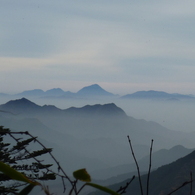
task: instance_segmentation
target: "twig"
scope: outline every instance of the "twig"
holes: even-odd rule
[[[150,154],[149,167],[147,181],[147,193],[145,194],[149,195],[149,182],[151,169],[151,165],[152,159],[151,161],[152,154],[153,142],[153,138],[151,141]]]
[[[126,190],[131,183],[135,178],[135,174],[130,181],[126,183],[126,184],[123,188],[122,185],[118,191],[115,192],[122,194],[126,193]]]
[[[143,195],[143,190],[142,185],[140,172],[138,163],[135,156],[131,142],[130,138],[131,137],[127,136],[129,143],[132,154],[133,157],[137,168],[138,175],[140,187],[141,193],[141,195]]]

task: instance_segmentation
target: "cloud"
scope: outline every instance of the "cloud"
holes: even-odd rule
[[[79,82],[109,83],[142,83],[144,88],[144,83],[158,83],[166,81],[173,82],[193,82],[194,47],[195,43],[194,34],[195,4],[192,0],[186,1],[177,0],[169,1],[156,1],[152,0],[144,2],[134,0],[132,1],[121,1],[113,0],[112,2],[101,0],[86,0],[78,2],[72,1],[67,2],[60,0],[56,2],[49,0],[46,2],[42,0],[30,2],[24,1],[14,1],[9,0],[1,2],[0,13],[0,22],[1,26],[0,39],[0,62],[1,70],[0,75],[4,74],[1,78],[5,78],[5,74],[11,74],[15,75],[27,82],[29,78],[36,83],[36,79],[42,82],[51,81],[55,84],[64,81]]]
[[[42,1],[31,3],[27,3],[23,1],[19,3],[14,3],[14,6],[8,6],[8,3],[1,7],[1,23],[3,23],[3,32],[0,36],[0,50],[1,56],[30,57],[44,57],[63,52],[67,52],[71,50],[101,50],[108,56],[112,54],[114,56],[119,55],[123,52],[126,55],[152,55],[148,53],[163,55],[166,50],[167,52],[175,50],[179,53],[179,47],[184,46],[186,49],[190,44],[190,48],[193,47],[188,38],[187,33],[191,38],[193,34],[193,27],[189,27],[190,23],[192,24],[194,20],[193,7],[189,3],[175,2],[160,2],[150,1],[143,3],[134,1],[130,2],[121,2],[113,1],[112,3],[100,1],[96,1],[92,2],[88,1],[63,3],[61,0],[54,4],[50,0],[46,3]],[[190,15],[186,10],[191,10]],[[184,20],[188,21],[187,25]],[[184,35],[182,40],[181,34]],[[184,49],[180,48],[183,52]]]

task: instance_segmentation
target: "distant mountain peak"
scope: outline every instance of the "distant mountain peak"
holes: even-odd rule
[[[76,93],[79,93],[85,91],[99,90],[103,91],[101,90],[106,91],[97,84],[94,84],[89,86],[84,87]]]
[[[120,97],[123,98],[140,98],[140,99],[144,98],[149,99],[149,98],[158,99],[177,100],[185,98],[190,98],[190,99],[194,98],[192,96],[179,94],[173,93],[173,94],[162,91],[148,90],[150,91],[138,91],[134,93],[125,95],[125,96]]]
[[[76,93],[78,94],[76,95],[87,96],[112,96],[113,94],[109,92],[108,92],[101,87],[97,84],[95,84],[88,86],[84,87]]]
[[[102,88],[97,84],[93,84],[89,86],[88,87],[98,88]]]

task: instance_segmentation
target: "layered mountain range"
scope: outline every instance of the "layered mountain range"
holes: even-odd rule
[[[136,119],[127,115],[124,111],[113,103],[105,104],[88,105],[81,107],[72,107],[65,109],[61,109],[51,105],[47,105],[41,106],[25,98],[14,100],[12,100],[4,104],[0,105],[0,124],[13,130],[22,131],[28,131],[44,140],[57,144],[61,148],[69,148],[66,153],[72,153],[74,157],[80,155],[88,158],[101,160],[99,168],[109,170],[108,167],[114,167],[127,164],[133,162],[133,158],[129,158],[129,148],[127,140],[127,135],[130,136],[136,152],[139,160],[148,153],[151,139],[154,139],[154,151],[164,148],[168,149],[176,145],[181,144],[186,147],[194,148],[195,133],[190,133],[178,132],[170,130],[162,126],[155,122]],[[122,173],[121,170],[125,170],[125,168],[119,168],[114,174],[118,174]],[[75,168],[81,164],[79,161],[75,161]],[[102,174],[102,178],[106,177],[106,174]],[[97,164],[94,168],[98,168]]]
[[[195,99],[194,95],[187,95],[175,93],[170,94],[162,91],[156,91],[152,90],[148,91],[140,91],[122,96],[116,95],[107,91],[97,84],[95,84],[88,86],[84,87],[77,92],[76,93],[69,91],[63,91],[62,89],[58,88],[51,89],[46,91],[41,90],[41,89],[28,90],[17,94],[11,95],[3,93],[0,93],[0,97],[24,97],[28,98],[30,97],[49,98],[71,98],[75,99],[90,98],[112,98],[133,99],[165,99],[170,100],[191,99]]]
[[[163,193],[172,188],[177,186],[189,175],[188,170],[182,175],[185,166],[192,166],[192,158],[187,165],[187,161],[181,161],[185,164],[170,164],[168,168],[157,168],[166,164],[170,163],[188,154],[193,151],[195,136],[195,132],[187,133],[170,130],[155,122],[136,119],[128,115],[119,107],[113,103],[104,104],[86,105],[82,107],[70,107],[65,109],[61,109],[53,105],[45,105],[41,106],[25,98],[12,100],[0,105],[0,125],[4,126],[14,131],[29,131],[32,135],[37,136],[46,146],[54,148],[54,154],[65,168],[68,174],[77,169],[85,167],[94,179],[104,179],[104,181],[97,181],[109,185],[115,183],[120,183],[110,187],[114,189],[123,184],[122,182],[136,173],[136,169],[133,158],[130,151],[127,136],[129,134],[133,146],[134,152],[139,163],[142,174],[146,173],[148,168],[150,145],[151,139],[154,139],[152,164],[151,183],[151,194],[156,194],[160,188]],[[170,184],[166,190],[161,184],[158,190],[153,191],[153,189],[159,175],[163,177],[160,183],[165,182],[163,172],[170,174],[167,170],[173,170],[174,167],[178,167],[178,174],[182,179],[178,180],[177,184]],[[136,178],[130,189],[137,195],[139,188]],[[177,178],[176,171],[171,171],[170,182]],[[142,175],[144,183],[147,177]]]
[[[29,100],[25,98],[20,98],[22,99],[12,100],[4,104],[0,105],[0,111],[3,112],[9,112],[16,115],[17,114],[24,114],[27,116],[34,115],[40,115],[44,114],[49,115],[58,115],[73,116],[77,115],[84,116],[84,115],[89,116],[101,116],[105,115],[106,117],[111,116],[120,116],[125,118],[126,114],[122,109],[118,107],[113,103],[106,104],[102,105],[98,104],[91,106],[92,105],[87,105],[81,108],[71,107],[67,109],[60,109],[53,105],[48,105],[40,106]]]

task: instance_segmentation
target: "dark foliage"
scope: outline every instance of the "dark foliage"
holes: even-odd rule
[[[23,173],[32,180],[54,180],[56,177],[55,173],[54,173],[48,169],[53,165],[51,164],[44,164],[43,157],[44,159],[44,155],[51,152],[51,148],[43,148],[36,150],[31,151],[34,145],[31,145],[37,142],[36,137],[29,137],[28,133],[29,132],[12,132],[8,129],[6,129],[0,126],[0,161],[9,165],[13,168]],[[15,182],[7,176],[0,172],[0,194],[5,195],[12,193],[16,195],[20,187],[25,184],[19,182]],[[39,158],[42,157],[42,159]]]

